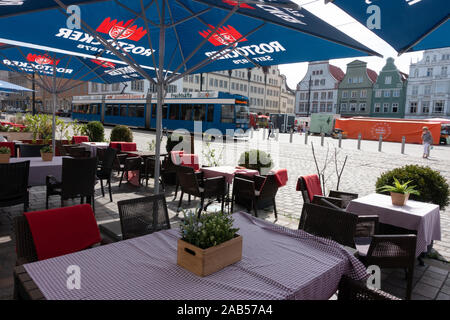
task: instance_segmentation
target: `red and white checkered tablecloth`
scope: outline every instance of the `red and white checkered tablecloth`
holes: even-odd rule
[[[161,231],[148,235],[46,260],[24,265],[25,268],[47,299],[102,299],[169,299],[187,300],[198,299],[202,300],[215,299],[220,300],[253,299],[263,300],[282,299],[328,299],[336,292],[341,276],[345,274],[355,279],[363,279],[367,277],[365,267],[354,257],[335,242],[313,236],[301,230],[292,230],[255,218],[248,214],[239,212],[234,214],[235,224],[243,238],[243,255],[242,260],[206,277],[199,277],[177,265],[177,241],[179,237],[179,229]],[[81,289],[69,290],[66,285],[69,276],[66,272],[70,265],[79,265],[81,273]]]

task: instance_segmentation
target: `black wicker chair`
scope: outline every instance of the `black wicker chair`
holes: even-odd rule
[[[165,229],[170,229],[170,225],[166,201],[164,194],[160,194],[152,196],[120,201],[119,200],[118,204],[122,234],[122,239],[124,240],[141,236]]]
[[[233,212],[235,202],[245,206],[249,213],[253,208],[256,218],[257,216],[257,208],[263,208],[267,206],[273,205],[275,217],[277,220],[277,213],[275,197],[279,188],[274,174],[270,174],[266,176],[258,176],[258,175],[251,177],[235,176],[233,183],[232,200],[232,204],[231,211]]]
[[[154,157],[146,157],[143,159],[143,163],[140,172],[140,179],[146,181],[146,186],[148,186],[148,182],[150,178],[154,178],[154,173],[155,169],[156,161]],[[159,180],[161,184],[163,190],[165,190],[165,186],[162,177],[164,174],[164,169],[165,169],[162,165],[160,160],[160,173]]]
[[[412,234],[410,235],[374,235],[370,238],[370,242],[364,246],[357,246],[358,251],[357,255],[360,261],[364,263],[366,266],[375,265],[379,266],[381,268],[403,268],[406,273],[407,286],[406,291],[406,299],[411,299],[413,277],[415,262],[415,257],[417,236]]]
[[[6,207],[20,204],[24,204],[24,211],[28,210],[29,203],[28,182],[30,161],[26,161],[22,162],[0,164],[0,207]]]
[[[139,171],[138,176],[140,176],[140,173],[142,165],[142,158],[140,157],[127,157],[124,162],[124,165],[120,167],[121,175],[120,181],[119,183],[119,187],[121,186],[125,173],[125,172],[132,171]],[[139,185],[140,183],[140,178],[139,180]]]
[[[68,155],[74,158],[89,158],[91,155],[90,151],[85,149],[84,147],[78,146],[75,146],[68,148]]]
[[[110,199],[111,203],[113,201],[112,197],[111,186],[111,177],[113,169],[114,162],[116,159],[117,149],[108,147],[107,149],[98,149],[97,152],[100,150],[104,150],[103,159],[99,169],[97,171],[97,177],[100,181],[102,194],[103,198],[105,196],[104,189],[103,180],[105,180],[108,186]]]
[[[226,191],[226,186],[225,177],[222,176],[218,177],[204,179],[202,172],[195,172],[194,168],[183,166],[177,166],[177,176],[181,191],[180,199],[178,205],[178,211],[180,208],[182,203],[183,197],[185,193],[191,196],[198,197],[201,199],[200,208],[197,215],[200,216],[202,211],[206,209],[208,205],[204,207],[204,202],[206,198],[220,199],[222,204],[221,209],[223,212],[224,208],[224,203]]]
[[[345,209],[350,201],[354,199],[358,198],[358,194],[346,192],[338,191],[330,191],[328,197],[327,196],[328,201],[329,201],[338,206]],[[304,204],[305,203],[309,203],[311,202],[306,185],[305,180],[302,176],[298,178],[297,185],[297,189],[301,192]]]
[[[344,275],[341,279],[338,289],[338,300],[342,300],[346,301],[351,300],[355,301],[358,300],[402,300],[398,298],[379,289],[371,288],[367,287],[366,283],[362,281],[357,281],[350,278]]]
[[[305,203],[299,225],[299,228],[311,234],[321,237],[333,240],[345,246],[356,249],[355,240],[354,240],[357,221],[358,221],[358,216],[354,214],[344,212],[334,209],[309,203]]]
[[[20,144],[19,147],[19,156],[23,158],[24,157],[41,157],[41,155],[40,151],[44,146],[48,146],[49,145],[33,144]]]
[[[95,213],[95,203],[94,199],[95,191],[95,183],[97,167],[97,158],[63,158],[62,173],[62,182],[58,181],[55,177],[49,175],[46,178],[46,207],[48,210],[48,202],[49,196],[58,195],[61,197],[61,207],[64,207],[64,200],[77,197],[81,197],[81,203],[85,202],[83,197],[87,197],[91,204]]]

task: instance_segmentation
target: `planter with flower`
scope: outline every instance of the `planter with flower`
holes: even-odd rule
[[[178,240],[177,264],[186,269],[201,277],[209,275],[222,269],[242,259],[242,237],[236,233],[239,229],[233,227],[233,219],[231,215],[223,212],[214,213],[201,215],[199,218],[195,213],[184,214],[184,220],[180,225],[181,235],[181,239]]]
[[[419,191],[415,190],[415,186],[409,186],[410,180],[405,183],[401,183],[394,177],[394,185],[385,185],[378,189],[378,191],[385,192],[390,192],[392,203],[394,205],[400,206],[404,206],[409,198],[409,194],[420,195]]]
[[[11,152],[9,148],[7,147],[0,147],[0,163],[9,163]]]
[[[41,152],[41,156],[43,161],[52,161],[53,157],[53,150],[51,146],[47,145],[43,147],[42,147],[40,151]]]

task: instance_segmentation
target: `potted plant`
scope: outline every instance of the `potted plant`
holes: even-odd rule
[[[0,147],[0,163],[9,163],[9,161],[11,153],[10,149],[7,147]]]
[[[269,171],[273,168],[274,164],[270,154],[269,154],[264,151],[256,149],[252,149],[241,154],[239,159],[238,166],[247,168],[248,169],[258,170],[261,175],[267,175]]]
[[[47,145],[40,149],[42,160],[45,161],[52,161],[53,155],[53,150],[51,146],[49,145]]]
[[[181,237],[178,241],[177,264],[186,269],[201,277],[209,275],[226,267],[242,259],[242,237],[236,233],[239,229],[233,227],[233,219],[230,214],[219,212],[209,214],[205,214],[199,217],[192,212],[184,216],[184,220],[180,225]]]
[[[379,191],[384,192],[390,192],[391,197],[393,206],[394,205],[401,206],[405,205],[408,199],[410,194],[419,195],[420,195],[419,191],[415,190],[415,186],[411,186],[407,185],[412,181],[410,180],[405,183],[400,183],[395,177],[394,180],[394,185],[386,185],[379,188]]]

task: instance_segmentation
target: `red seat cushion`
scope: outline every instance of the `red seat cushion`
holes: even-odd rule
[[[312,203],[314,196],[314,195],[318,195],[322,196],[323,195],[319,178],[317,174],[312,174],[314,175],[309,175],[301,177],[304,179],[309,198]]]
[[[101,241],[100,233],[97,224],[92,208],[89,204],[83,204],[74,206],[40,211],[26,212],[24,214],[28,221],[34,242],[37,254],[39,260],[42,260],[67,254],[83,250]]]
[[[194,154],[185,154],[183,153],[180,158],[181,158],[181,165],[193,168],[196,171],[200,169],[198,155]]]
[[[112,148],[116,149],[120,151],[121,149],[121,142],[110,142],[110,145],[108,145]]]
[[[73,136],[72,141],[73,144],[79,144],[83,142],[89,142],[89,137],[87,136]]]
[[[11,157],[15,157],[15,143],[13,142],[0,142],[0,147],[6,147],[10,149],[11,153]]]
[[[280,169],[276,170],[272,170],[273,174],[274,172],[276,183],[277,181],[278,187],[280,187],[285,186],[288,180],[288,178],[287,169]]]
[[[121,142],[121,151],[137,151],[137,147],[136,143],[132,142]]]

